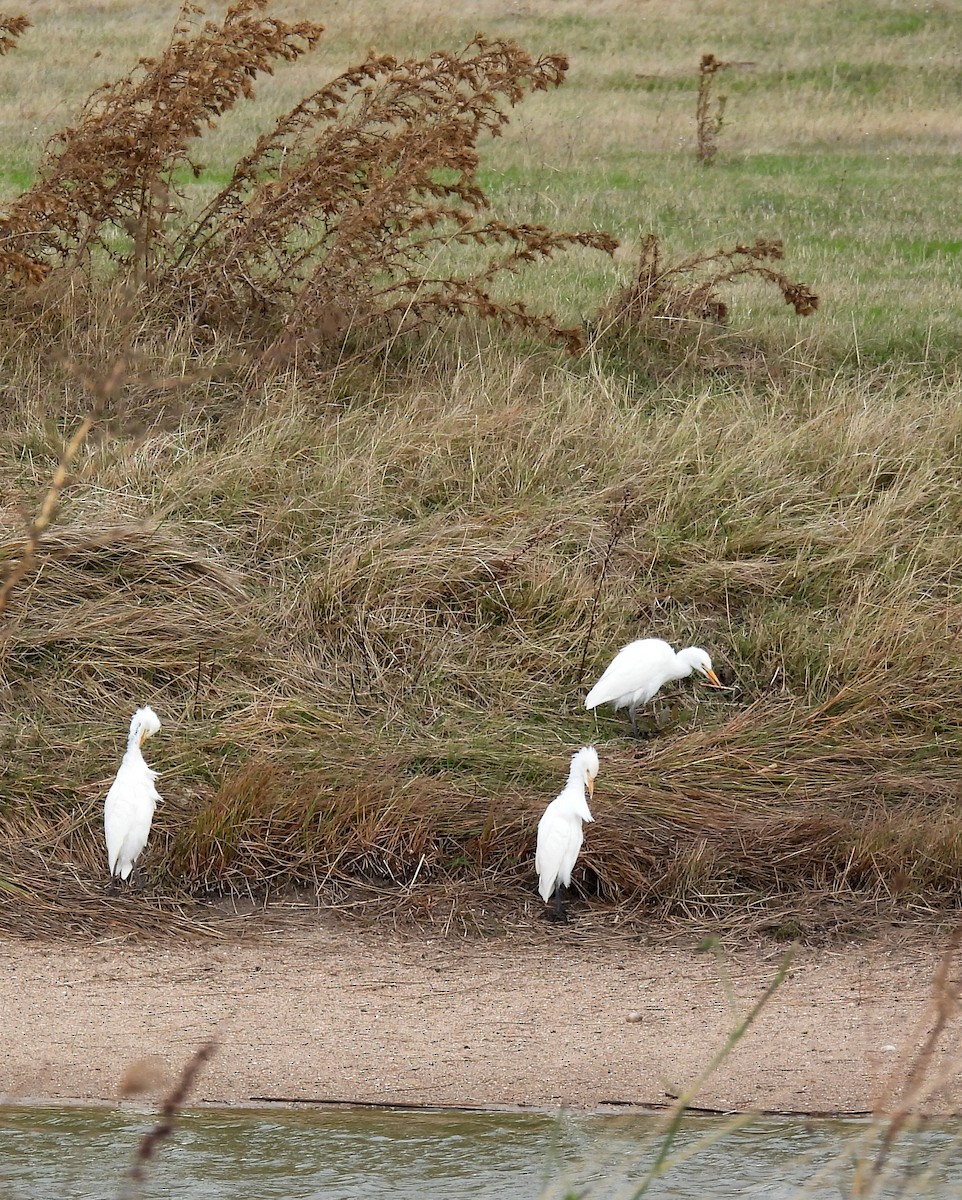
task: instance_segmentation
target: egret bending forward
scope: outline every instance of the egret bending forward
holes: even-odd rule
[[[561,888],[570,886],[572,872],[583,842],[582,822],[593,822],[585,795],[586,789],[589,797],[593,797],[594,781],[599,769],[598,754],[593,746],[582,747],[572,758],[568,780],[563,790],[547,807],[539,822],[535,866],[539,879],[539,893],[546,904],[554,892],[555,898],[554,919],[562,920]]]
[[[149,706],[138,709],[134,714],[130,726],[127,748],[116,776],[106,796],[104,810],[104,827],[108,861],[111,876],[126,881],[132,872],[138,889],[143,886],[143,879],[135,864],[147,841],[156,804],[161,798],[153,785],[158,774],[146,764],[142,752],[144,742],[161,728],[161,722]]]
[[[696,672],[705,677],[713,686],[722,687],[721,682],[713,671],[711,659],[705,650],[699,647],[688,647],[676,653],[666,641],[654,637],[633,641],[620,650],[585,699],[585,708],[592,709],[603,703],[612,702],[615,710],[627,707],[634,734],[639,734],[636,718],[637,709],[652,700],[661,687],[667,682],[685,678]]]

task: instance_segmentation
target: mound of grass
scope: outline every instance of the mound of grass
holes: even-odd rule
[[[317,888],[322,901],[348,903],[357,890],[426,917],[463,905],[529,905],[534,828],[575,747],[594,739],[602,759],[595,816],[580,864],[580,889],[626,914],[674,913],[766,923],[786,911],[816,922],[951,907],[962,879],[962,820],[957,779],[959,662],[946,635],[959,575],[959,491],[952,486],[959,421],[948,418],[950,392],[901,378],[860,389],[838,378],[794,395],[710,386],[689,397],[634,402],[614,380],[525,367],[490,350],[474,365],[418,373],[354,396],[312,396],[276,386],[254,411],[155,429],[135,454],[89,448],[99,487],[66,494],[57,534],[40,544],[35,572],[12,594],[2,660],[7,733],[2,872],[18,898],[47,892],[49,869],[65,889],[101,878],[100,809],[133,706],[149,698],[166,723],[148,749],[164,795],[147,861],[160,897]],[[727,694],[678,689],[670,728],[651,743],[633,743],[622,718],[584,712],[583,691],[620,643],[647,632],[708,646],[734,686]]]
[[[475,139],[495,132],[521,94],[559,81],[561,60],[481,39],[460,55],[369,59],[274,122],[235,171],[215,163],[221,187],[191,182],[196,129],[246,92],[232,22],[245,21],[247,54],[297,60],[318,31],[267,20],[250,2],[203,30],[222,97],[182,88],[197,36],[179,29],[166,50],[97,95],[5,217],[8,236],[5,347],[0,563],[17,576],[3,615],[0,678],[5,763],[0,791],[0,920],[7,929],[56,928],[66,920],[162,923],[187,898],[307,890],[345,909],[359,897],[447,927],[456,905],[480,927],[482,910],[536,911],[531,857],[537,817],[562,784],[570,752],[594,740],[603,763],[577,883],[587,902],[633,919],[674,914],[787,929],[954,908],[962,874],[958,755],[960,521],[958,376],[927,361],[873,368],[848,349],[836,358],[770,322],[726,330],[712,319],[735,272],[812,307],[751,243],[719,256],[664,257],[654,241],[635,280],[600,297],[591,250],[611,246],[607,234],[554,234],[521,218],[488,219]],[[630,741],[623,719],[584,711],[583,693],[622,643],[647,633],[706,646],[732,686],[721,694],[684,686],[664,698],[673,718],[650,744]],[[102,804],[133,708],[149,701],[165,724],[148,748],[163,797],[147,857],[152,894],[103,906]],[[769,189],[772,159],[744,160],[726,177],[724,141],[711,174],[716,195],[699,226],[711,244],[721,217],[718,198]],[[580,337],[564,302],[584,315],[600,308],[615,334],[568,358],[541,336]],[[513,300],[495,292],[494,278],[565,246],[571,253]],[[183,113],[153,144],[148,81]],[[137,119],[147,141],[122,154],[123,128]],[[808,160],[778,162],[790,195]],[[847,257],[829,283],[836,295],[851,283]]]

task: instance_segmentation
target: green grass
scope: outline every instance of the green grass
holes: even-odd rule
[[[602,758],[596,813],[581,861],[586,894],[629,915],[683,913],[703,921],[799,921],[800,928],[954,910],[962,873],[957,763],[962,497],[958,484],[960,319],[955,89],[938,9],[904,20],[887,5],[720,5],[710,20],[663,2],[600,13],[544,2],[515,17],[482,4],[483,29],[573,56],[570,83],[524,103],[505,137],[485,146],[481,180],[501,219],[611,230],[625,242],[615,264],[581,251],[514,280],[513,291],[574,321],[593,315],[629,277],[642,236],[657,232],[669,260],[763,236],[784,238],[788,273],[813,285],[823,304],[806,322],[756,282],[729,288],[730,326],[648,331],[571,359],[530,339],[461,324],[333,373],[250,371],[228,334],[200,346],[177,328],[142,328],[137,344],[157,374],[217,370],[174,391],[132,387],[112,421],[85,447],[38,566],[15,592],[0,655],[0,735],[9,752],[0,794],[0,872],[30,891],[36,919],[101,881],[100,810],[134,706],[150,701],[165,724],[148,748],[164,797],[149,855],[160,904],[193,893],[319,885],[330,902],[365,887],[424,916],[454,895],[536,912],[530,901],[534,826],[576,747],[595,739]],[[117,341],[106,300],[64,318],[62,344],[38,344],[36,331],[6,312],[0,478],[4,499],[1,555],[11,560],[87,400],[62,357],[108,366]],[[90,87],[161,44],[167,21],[120,3],[95,21],[79,6],[39,24],[0,65],[7,194],[30,182],[28,146],[66,122]],[[630,742],[622,718],[585,713],[580,698],[620,644],[648,633],[707,646],[734,690],[678,689],[676,723],[649,744]],[[208,140],[198,192],[224,181],[234,158],[274,114],[365,49],[375,6],[332,11],[322,51],[258,84],[258,98]],[[701,49],[759,65],[721,80],[731,99],[716,164],[706,171],[693,157],[695,69]],[[405,52],[466,41],[471,32],[414,6],[379,14],[379,48]],[[70,69],[38,84],[44,37],[71,47]],[[55,882],[46,908],[24,841]]]

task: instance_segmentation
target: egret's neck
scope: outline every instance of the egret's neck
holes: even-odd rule
[[[580,763],[573,763],[569,770],[568,787],[576,787],[580,786],[584,790],[587,786],[587,772],[584,765]]]
[[[137,727],[129,733],[127,748],[128,754],[133,754],[142,755],[142,742],[141,744],[142,731],[142,727]]]
[[[672,673],[669,677],[671,679],[680,679],[685,678],[691,675],[695,669],[693,663],[689,660],[686,649],[676,653]]]
[[[588,774],[584,764],[574,764],[570,770],[567,788],[570,792],[575,809],[585,818],[589,820],[593,819],[588,808],[586,795],[587,789]]]

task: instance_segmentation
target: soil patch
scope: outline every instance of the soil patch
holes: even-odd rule
[[[182,940],[0,941],[0,1043],[4,1100],[115,1099],[123,1072],[146,1059],[158,1093],[203,1040],[216,1035],[220,1048],[200,1078],[192,1101],[241,1104],[293,1101],[475,1106],[665,1105],[704,1070],[737,1022],[770,983],[784,952],[770,943],[742,946],[720,956],[696,952],[693,945],[657,944],[632,934],[587,940],[576,926],[527,930],[492,940],[450,940],[361,929],[322,917],[275,923],[262,914],[253,935],[212,945]],[[861,1112],[887,1106],[932,1019],[931,988],[944,940],[895,935],[866,944],[800,949],[776,995],[722,1067],[702,1086],[696,1103],[706,1108],[816,1113]],[[954,1028],[929,1065],[934,1085],[928,1111],[952,1112],[962,1044]]]

